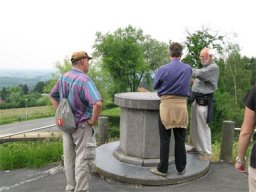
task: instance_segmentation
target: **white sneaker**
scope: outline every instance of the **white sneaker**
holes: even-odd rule
[[[152,168],[150,171],[154,174],[165,177],[167,176],[167,173],[163,173],[157,170],[159,169],[155,168]]]

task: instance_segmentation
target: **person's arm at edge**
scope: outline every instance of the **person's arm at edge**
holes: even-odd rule
[[[87,120],[87,122],[90,126],[94,126],[97,122],[102,110],[102,101],[98,101],[94,104],[93,109],[93,113],[91,118]]]
[[[242,168],[245,167],[245,158],[246,152],[250,142],[251,137],[254,131],[255,121],[255,111],[252,110],[247,107],[246,106],[244,114],[244,118],[240,133],[239,137],[238,146],[238,157],[241,162],[236,161],[235,168],[240,171],[244,173],[246,171]]]
[[[51,96],[50,95],[50,100],[54,108],[57,109],[57,108],[59,104],[59,102]]]

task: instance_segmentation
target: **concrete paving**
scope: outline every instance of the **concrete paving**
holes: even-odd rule
[[[235,170],[233,165],[218,163],[211,163],[209,172],[204,176],[194,181],[181,184],[173,185],[154,186],[134,185],[115,181],[103,178],[98,175],[92,175],[90,182],[90,191],[93,192],[168,192],[172,191],[179,192],[244,192],[248,191],[247,175],[241,174]],[[66,181],[62,165],[56,164],[39,169],[22,169],[7,171],[0,171],[0,192],[64,192],[65,190]]]

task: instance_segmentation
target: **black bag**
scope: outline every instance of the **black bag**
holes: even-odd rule
[[[203,96],[196,96],[196,100],[197,104],[203,106],[207,106],[208,104],[208,100],[207,96],[205,96],[201,95]]]

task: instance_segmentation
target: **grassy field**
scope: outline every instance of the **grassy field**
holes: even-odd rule
[[[41,106],[39,107],[35,107],[23,108],[5,109],[1,109],[0,112],[0,125],[7,124],[15,122],[27,120],[32,119],[42,118],[47,117],[53,116],[55,112],[55,109],[51,106]]]

